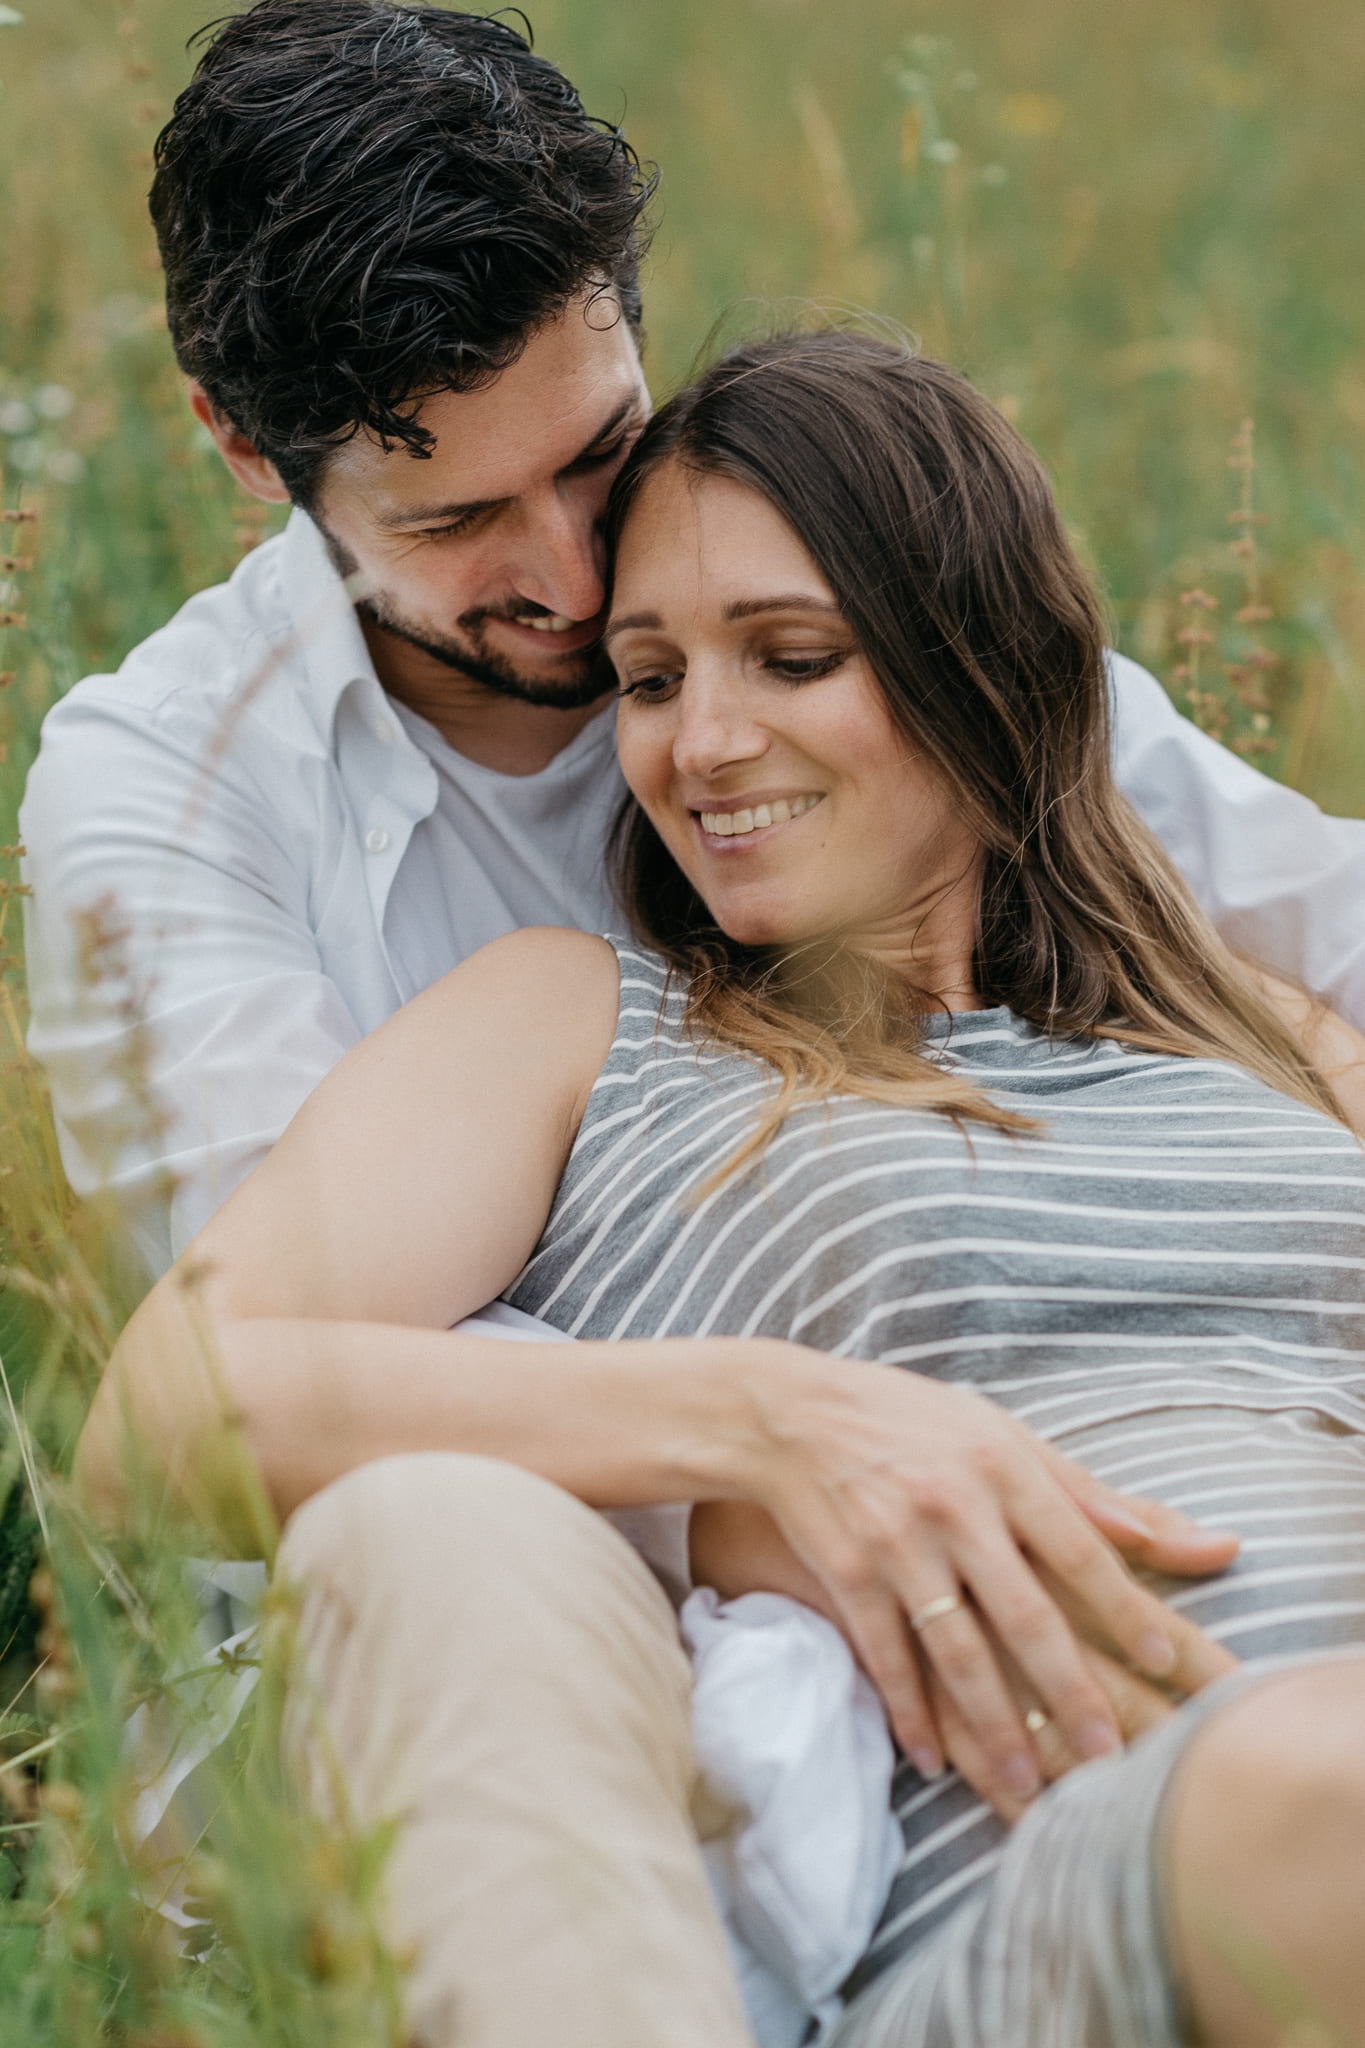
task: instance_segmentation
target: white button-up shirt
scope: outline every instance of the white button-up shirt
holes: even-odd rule
[[[161,1271],[272,1144],[301,1102],[346,1049],[478,946],[522,924],[561,923],[599,931],[614,923],[602,857],[622,793],[609,712],[593,720],[546,769],[523,778],[498,774],[455,753],[428,723],[384,694],[347,595],[311,522],[295,511],[284,534],[248,555],[228,584],[199,594],[112,675],[87,678],[49,713],[22,809],[32,1050],[49,1074],[64,1165],[79,1193],[109,1187],[122,1201],[150,1270]],[[1113,656],[1116,777],[1230,942],[1316,991],[1365,1027],[1365,823],[1327,818],[1306,799],[1271,782],[1183,721],[1145,670]]]

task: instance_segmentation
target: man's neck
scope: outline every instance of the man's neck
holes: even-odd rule
[[[453,750],[479,765],[512,777],[533,775],[548,766],[604,708],[605,698],[593,704],[561,710],[533,705],[502,695],[406,643],[361,614],[360,622],[379,680],[386,693],[434,726]]]

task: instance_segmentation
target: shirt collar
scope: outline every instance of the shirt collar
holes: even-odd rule
[[[303,510],[294,508],[281,538],[279,568],[283,598],[308,696],[321,730],[331,735],[340,699],[352,685],[362,684],[379,693],[381,689],[361,626],[346,586],[333,563],[320,530]]]

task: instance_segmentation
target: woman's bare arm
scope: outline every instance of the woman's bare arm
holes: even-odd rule
[[[310,1097],[273,1150],[147,1297],[116,1348],[78,1449],[77,1481],[108,1519],[127,1507],[130,1452],[144,1493],[157,1477],[192,1515],[221,1531],[240,1515],[243,1442],[280,1518],[432,1401],[450,1357],[449,1326],[499,1295],[538,1242],[589,1092],[614,1035],[619,973],[609,945],[573,931],[520,931],[473,956],[350,1052]],[[249,1507],[239,1541],[258,1539],[260,1500]]]
[[[524,1345],[472,1338],[448,1326],[505,1289],[537,1242],[618,1016],[618,971],[609,947],[568,931],[516,933],[469,961],[351,1052],[312,1097],[273,1152],[151,1294],[117,1348],[78,1450],[78,1481],[97,1511],[116,1522],[147,1496],[260,1553],[273,1521],[350,1468],[388,1452],[438,1448],[485,1453],[536,1471],[597,1507],[722,1498],[765,1506],[795,1555],[822,1584],[883,1695],[903,1746],[937,1758],[937,1739],[905,1617],[958,1585],[973,1601],[933,1630],[930,1653],[985,1759],[1005,1784],[1034,1764],[986,1631],[993,1625],[1059,1723],[1081,1746],[1117,1735],[1110,1707],[1079,1652],[1073,1615],[1144,1667],[1166,1672],[1178,1654],[1170,1612],[1135,1582],[1097,1529],[1125,1548],[1146,1543],[1129,1507],[980,1396],[910,1374],[765,1339]]]

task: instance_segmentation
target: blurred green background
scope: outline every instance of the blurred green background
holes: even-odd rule
[[[1198,678],[1204,720],[1333,809],[1365,815],[1365,214],[1359,204],[1365,12],[1357,0],[528,0],[537,42],[663,171],[647,283],[648,369],[657,395],[685,376],[709,337],[833,306],[898,320],[975,378],[1045,455],[1073,532],[1108,593],[1116,640],[1186,698],[1179,631],[1208,629]],[[376,2048],[399,2039],[390,1966],[373,1939],[371,1848],[323,1837],[228,1755],[218,1780],[214,1857],[192,1859],[205,1924],[185,1954],[131,1891],[126,1858],[124,1720],[194,1654],[179,1553],[164,1539],[117,1567],[83,1528],[60,1484],[62,1460],[126,1299],[99,1227],[63,1191],[39,1076],[23,1057],[13,815],[45,707],[84,673],[113,665],[194,589],[222,577],[274,521],[237,493],[187,412],[167,341],[145,200],[152,142],[192,64],[185,45],[213,8],[198,0],[0,0],[0,509],[39,515],[0,533],[0,964],[0,2041],[30,2048]],[[35,1497],[52,1530],[35,1608],[25,1594],[38,1536]],[[1237,623],[1254,566],[1269,619]],[[1231,445],[1254,418],[1255,475]],[[1250,483],[1260,524],[1229,520]],[[1178,602],[1192,588],[1218,599],[1217,611]]]

